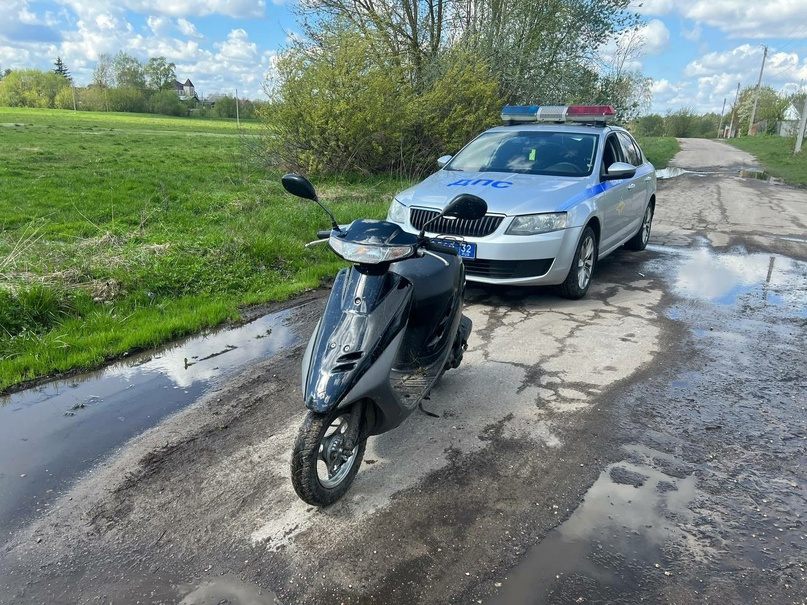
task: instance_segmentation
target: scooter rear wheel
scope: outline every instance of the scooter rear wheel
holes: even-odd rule
[[[326,506],[339,500],[348,490],[359,469],[366,446],[366,432],[364,418],[360,419],[357,444],[352,451],[344,451],[343,447],[351,416],[351,409],[339,409],[323,414],[309,412],[301,427],[294,445],[291,463],[291,475],[294,488],[299,497],[307,503],[316,506]]]

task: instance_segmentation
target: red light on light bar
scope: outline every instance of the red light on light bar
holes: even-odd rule
[[[585,106],[569,106],[566,113],[567,117],[580,117],[584,116],[589,117],[611,117],[615,115],[615,111],[612,106],[604,105],[589,105]]]

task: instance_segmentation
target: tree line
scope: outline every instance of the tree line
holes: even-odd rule
[[[93,111],[135,112],[182,116],[194,114],[236,118],[236,102],[240,118],[254,118],[260,102],[237,100],[232,96],[220,97],[211,110],[195,96],[182,99],[175,88],[176,65],[162,56],[149,58],[145,63],[122,51],[114,55],[100,54],[93,71],[92,80],[87,86],[75,86],[68,68],[59,56],[52,71],[29,69],[14,70],[8,69],[0,71],[0,106],[69,109]]]
[[[706,138],[743,136],[747,135],[756,94],[756,86],[748,86],[740,92],[735,103],[727,106],[723,115],[715,113],[698,114],[692,108],[683,108],[668,112],[663,116],[659,114],[651,114],[637,118],[629,124],[635,135],[648,137],[671,136],[683,138]],[[803,110],[804,94],[779,94],[771,86],[762,86],[759,91],[759,96],[754,118],[753,134],[777,134],[777,124],[783,120],[786,108],[792,103],[799,111]]]

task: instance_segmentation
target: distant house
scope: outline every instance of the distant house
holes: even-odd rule
[[[210,95],[202,100],[202,104],[209,107],[214,107],[217,102],[226,97],[226,95],[219,93],[215,93]]]
[[[180,83],[178,80],[174,80],[174,88],[179,96],[181,100],[187,100],[193,98],[197,98],[194,86],[190,79],[187,79],[184,83]]]
[[[794,103],[790,102],[784,110],[781,121],[777,122],[776,133],[781,136],[786,137],[796,136],[798,133],[798,128],[801,118],[801,113]]]

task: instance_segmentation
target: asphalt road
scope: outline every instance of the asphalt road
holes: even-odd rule
[[[462,367],[447,373],[426,407],[438,418],[416,413],[394,432],[372,439],[356,482],[344,500],[324,511],[307,507],[296,498],[289,482],[289,450],[303,414],[299,383],[300,346],[270,359],[257,359],[236,378],[218,384],[201,401],[130,442],[0,547],[0,603],[510,603],[807,603],[807,376],[807,192],[739,176],[739,169],[756,166],[753,158],[717,142],[684,140],[675,165],[694,171],[661,183],[651,246],[643,253],[619,251],[599,264],[588,298],[574,303],[558,298],[551,289],[469,288],[468,309],[476,329]],[[298,312],[300,329],[311,326],[324,301],[319,297]]]

